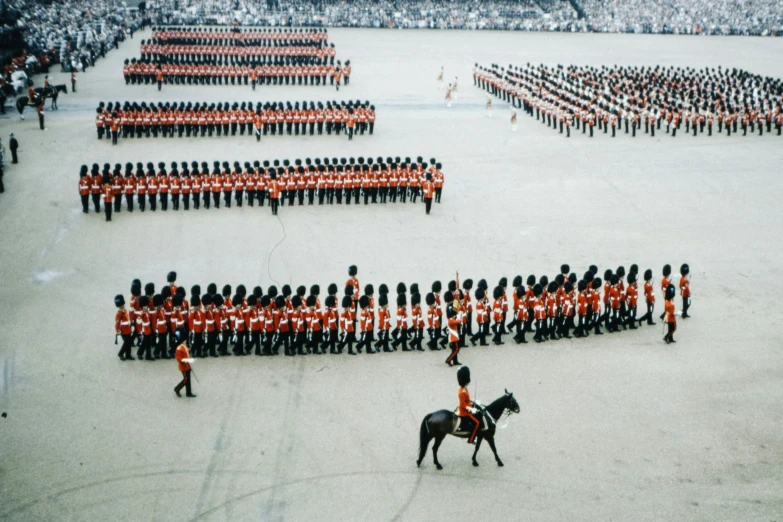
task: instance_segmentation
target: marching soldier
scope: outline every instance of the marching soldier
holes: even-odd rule
[[[667,326],[667,332],[663,339],[667,344],[676,342],[673,337],[673,335],[676,330],[676,316],[679,315],[675,310],[673,301],[676,291],[674,285],[670,284],[666,288],[664,296],[665,297],[664,314],[664,321]]]
[[[685,319],[691,317],[688,314],[688,310],[690,306],[691,294],[689,283],[689,264],[683,264],[680,269],[681,277],[679,284],[679,287],[683,302],[682,311],[682,318]]]
[[[179,343],[175,351],[175,355],[178,365],[178,370],[182,373],[183,379],[177,385],[174,390],[178,397],[181,397],[180,391],[184,386],[186,390],[186,397],[191,397],[195,399],[196,395],[192,393],[191,381],[190,377],[192,373],[191,363],[193,365],[194,360],[191,356],[188,348],[187,339],[182,339],[182,334],[177,331],[176,338],[177,342]]]

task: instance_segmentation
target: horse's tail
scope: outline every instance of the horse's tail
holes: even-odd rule
[[[421,424],[420,433],[420,452],[419,457],[417,461],[417,466],[420,465],[425,455],[430,441],[432,437],[429,431],[428,422],[432,415],[431,413],[426,415]]]

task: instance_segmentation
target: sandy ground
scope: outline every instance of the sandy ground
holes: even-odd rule
[[[121,74],[122,59],[136,55],[142,33],[79,78],[79,93],[61,96],[59,112],[47,111],[47,132],[38,131],[35,115],[0,119],[2,142],[14,131],[21,144],[21,164],[7,168],[0,212],[3,228],[0,349],[2,359],[0,417],[0,519],[19,520],[428,520],[457,518],[516,520],[780,520],[783,516],[782,378],[780,294],[781,176],[781,137],[733,137],[561,137],[520,115],[519,132],[510,132],[507,108],[498,102],[492,118],[485,117],[483,93],[470,85],[472,63],[655,64],[742,66],[763,75],[783,76],[783,39],[333,30],[339,56],[355,65],[351,86],[337,94],[327,88],[165,87],[125,87]],[[436,472],[429,454],[420,470],[415,467],[420,420],[427,412],[456,406],[456,373],[443,365],[443,352],[365,356],[197,360],[196,400],[177,399],[170,390],[179,378],[173,361],[121,363],[112,340],[113,295],[127,290],[133,277],[163,285],[166,272],[177,269],[180,283],[282,284],[343,283],[348,264],[358,264],[360,283],[449,281],[456,270],[473,279],[555,272],[563,261],[580,273],[595,262],[601,269],[638,263],[641,269],[691,263],[694,318],[680,324],[676,346],[661,342],[661,325],[599,338],[465,350],[460,358],[472,368],[474,394],[488,403],[509,388],[523,407],[496,439],[505,468],[496,467],[487,446],[479,452],[480,468],[472,468],[466,443],[449,437],[439,453],[446,470]],[[426,218],[420,205],[281,208],[279,221],[264,209],[117,214],[112,224],[81,212],[76,188],[79,165],[92,162],[237,160],[368,155],[437,156],[447,173],[443,202]],[[115,146],[95,140],[92,120],[98,100],[302,100],[371,99],[378,109],[377,135],[349,142],[338,137],[275,138],[258,145],[249,139],[136,140]],[[441,65],[460,81],[459,99],[447,110],[435,80]]]

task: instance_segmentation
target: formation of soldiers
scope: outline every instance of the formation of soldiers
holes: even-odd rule
[[[326,158],[283,160],[243,162],[214,161],[211,168],[207,162],[171,162],[169,169],[165,162],[154,163],[126,163],[124,170],[121,164],[104,164],[102,169],[95,163],[90,170],[85,164],[81,167],[78,187],[84,214],[89,212],[90,197],[95,212],[99,214],[102,199],[107,221],[111,221],[111,212],[120,212],[124,195],[127,211],[134,212],[134,200],[143,213],[149,204],[150,211],[168,210],[169,202],[174,210],[204,207],[220,208],[221,198],[225,207],[230,208],[233,200],[240,208],[246,200],[248,206],[268,204],[276,214],[278,205],[309,204],[344,204],[375,203],[417,202],[418,197],[426,198],[425,185],[431,181],[433,190],[429,198],[440,204],[444,180],[441,163],[433,158],[428,162],[419,157],[413,162],[410,157]]]
[[[256,46],[284,46],[289,44],[323,46],[328,42],[328,28],[236,28],[232,29],[222,28],[188,27],[173,26],[173,27],[160,26],[152,27],[151,42],[160,45],[219,45]]]
[[[376,115],[374,106],[368,101],[363,102],[358,101],[297,102],[235,103],[165,102],[151,103],[126,101],[121,107],[118,102],[100,103],[96,111],[96,126],[98,139],[111,139],[115,145],[120,137],[130,138],[155,137],[184,137],[226,136],[247,135],[260,141],[262,136],[273,135],[323,135],[340,134],[342,130],[350,141],[355,134],[373,134]]]
[[[525,333],[533,332],[536,343],[601,334],[603,325],[609,333],[654,324],[655,284],[650,268],[644,272],[643,295],[638,288],[638,266],[632,265],[627,274],[622,266],[615,271],[606,270],[602,281],[595,266],[590,266],[581,279],[565,264],[554,278],[529,276],[524,284],[522,275],[514,277],[511,290],[505,277],[490,292],[486,279],[478,280],[473,297],[473,279],[449,281],[444,292],[440,281],[432,282],[429,293],[415,282],[409,286],[400,281],[393,296],[385,283],[378,286],[377,293],[370,283],[361,292],[356,265],[348,268],[349,278],[342,287],[330,283],[322,305],[320,285],[270,287],[255,286],[249,293],[245,285],[224,285],[220,294],[215,283],[208,284],[203,294],[200,285],[192,285],[189,298],[186,289],[177,285],[177,273],[169,272],[166,285],[157,293],[155,284],[132,281],[127,309],[123,295],[116,296],[115,339],[122,337],[121,360],[134,360],[131,349],[136,344],[138,359],[172,358],[177,334],[189,341],[193,357],[244,356],[252,353],[259,356],[325,354],[347,354],[406,351],[440,350],[448,345],[452,349],[446,364],[459,365],[457,353],[469,343],[486,347],[489,336],[495,345],[504,344],[503,336],[514,332],[513,341],[526,344]],[[670,265],[664,265],[660,286],[665,302],[663,318],[670,326],[664,341],[672,343],[677,315],[687,319],[691,296],[688,264],[681,265],[679,287],[683,302],[682,312],[675,312],[673,301],[675,294]],[[640,317],[636,314],[640,299],[645,301],[646,313]]]
[[[319,29],[300,29],[268,30],[264,29],[230,30],[189,28],[156,28],[150,41],[141,41],[141,59],[126,59],[123,72],[127,84],[158,84],[159,90],[163,84],[234,85],[276,85],[330,85],[339,90],[342,80],[349,85],[351,70],[350,60],[335,60],[336,52],[334,45],[327,42],[327,32]]]
[[[641,131],[652,136],[663,128],[673,137],[684,127],[684,132],[712,136],[714,130],[725,135],[772,132],[773,125],[779,137],[783,128],[783,83],[780,79],[760,76],[741,69],[706,68],[700,69],[673,67],[593,67],[528,65],[501,67],[495,64],[488,67],[476,65],[473,72],[475,85],[525,111],[532,117],[568,136],[572,125],[593,137],[594,128],[615,137],[618,131],[634,136]]]
[[[343,64],[338,60],[336,64],[316,64],[304,59],[293,60],[289,63],[254,65],[249,65],[243,62],[231,65],[224,65],[203,63],[199,64],[156,64],[146,60],[138,60],[134,59],[127,60],[122,70],[126,84],[137,84],[206,85],[250,85],[254,88],[258,85],[290,85],[335,86],[338,90],[344,78],[346,86],[350,81],[351,67],[349,59]]]

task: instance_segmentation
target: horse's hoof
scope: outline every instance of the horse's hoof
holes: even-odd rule
[[[473,466],[475,467],[479,467],[479,463],[477,461],[473,461]]]
[[[418,460],[416,461],[417,463],[417,467],[420,467],[421,461],[422,460]]]
[[[501,462],[503,461],[498,461],[497,463],[499,467],[503,467],[505,465]]]
[[[436,466],[438,470],[442,470],[444,468],[439,464],[436,465]]]

